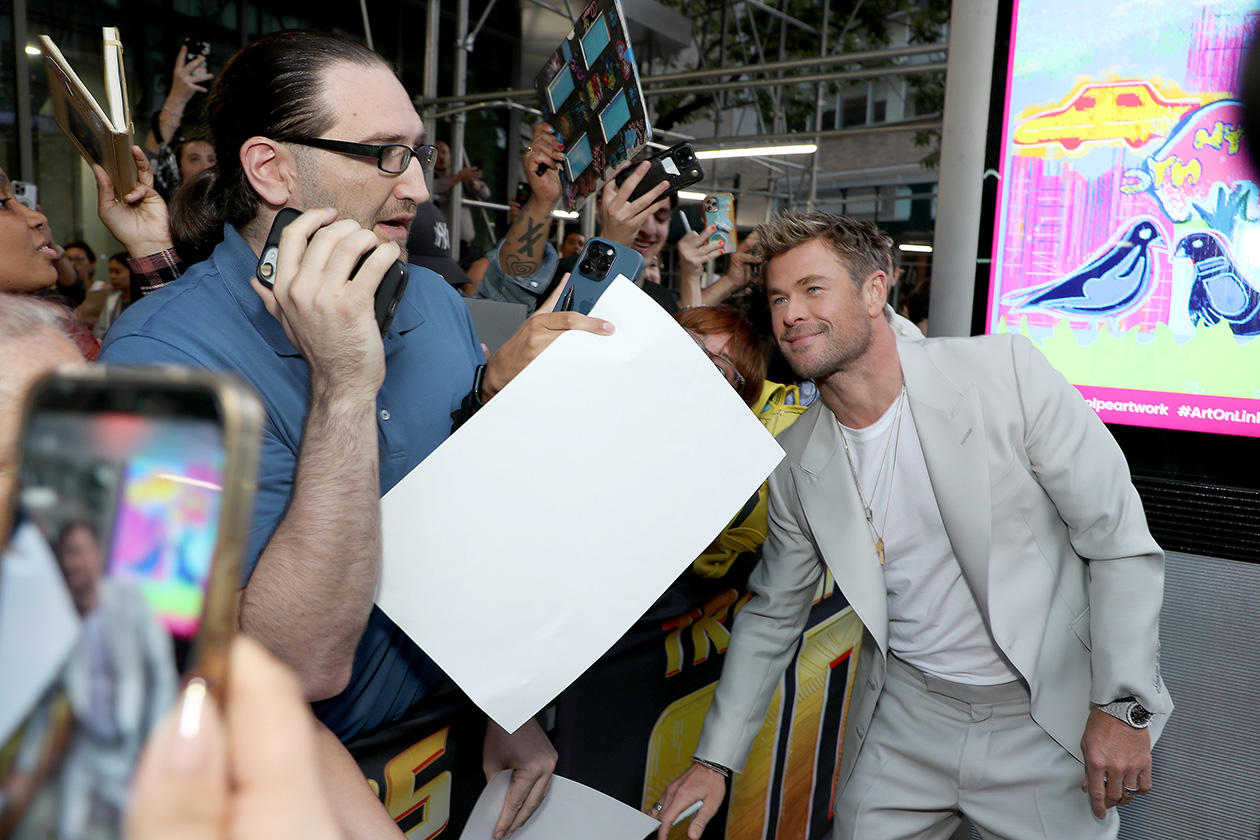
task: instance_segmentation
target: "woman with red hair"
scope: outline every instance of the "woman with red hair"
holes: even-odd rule
[[[696,306],[683,309],[676,318],[773,435],[790,426],[804,410],[798,387],[765,380],[767,366],[765,352],[760,337],[743,313],[734,307],[725,304],[714,306]],[[742,553],[756,551],[764,540],[767,532],[767,489],[764,482],[758,490],[756,502],[750,499],[727,527],[693,564],[693,571],[705,577],[723,577]]]

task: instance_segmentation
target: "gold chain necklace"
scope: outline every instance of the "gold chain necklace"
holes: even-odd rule
[[[899,435],[906,394],[904,382],[899,393],[896,417],[872,486],[871,503],[868,504],[861,487],[855,462],[852,456],[843,425],[837,421],[850,470],[869,526],[876,539],[875,545],[880,565],[885,563],[885,548],[883,535],[886,531],[886,524],[891,501],[892,487],[899,444]],[[893,457],[888,486],[884,516],[879,529],[874,526],[872,508],[877,487],[885,466],[890,448],[892,449]]]

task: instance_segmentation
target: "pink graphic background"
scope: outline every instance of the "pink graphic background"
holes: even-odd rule
[[[1013,19],[1001,150],[999,203],[994,231],[986,332],[1021,329],[1041,344],[1052,328],[1065,323],[1078,333],[1077,342],[1101,353],[1116,352],[1116,342],[1089,343],[1090,330],[1151,333],[1177,315],[1187,321],[1184,296],[1174,314],[1173,277],[1175,268],[1189,276],[1193,268],[1188,258],[1173,259],[1176,243],[1193,230],[1205,229],[1200,217],[1174,222],[1151,191],[1132,192],[1135,171],[1170,139],[1161,134],[1136,151],[1123,141],[1098,142],[1048,155],[1019,154],[1012,140],[1025,111],[1048,109],[1063,101],[1079,82],[1095,84],[1118,80],[1145,80],[1186,97],[1231,98],[1238,89],[1239,65],[1260,24],[1260,13],[1255,4],[1222,0],[1200,4],[1128,4],[1079,0],[1018,0]],[[1005,294],[1054,281],[1075,272],[1109,247],[1139,217],[1147,217],[1157,225],[1162,240],[1148,249],[1152,272],[1150,296],[1140,308],[1104,322],[1054,312],[1021,310],[1000,301]],[[1107,422],[1256,436],[1254,425],[1178,417],[1174,409],[1167,416],[1108,413]],[[1135,400],[1176,399],[1201,407],[1235,405],[1260,413],[1260,400],[1171,394],[1135,389],[1088,389],[1074,382],[1084,392],[1115,391]],[[1204,178],[1193,192],[1210,191],[1213,183],[1244,184],[1257,180],[1243,153],[1227,181],[1204,159]],[[1237,359],[1221,361],[1237,367],[1240,384],[1260,383],[1260,372],[1253,363],[1255,347],[1240,343]],[[1260,267],[1240,266],[1251,283],[1260,283]],[[1239,231],[1258,222],[1239,217]],[[1193,199],[1214,209],[1215,192],[1210,200]],[[1052,344],[1043,349],[1055,364]],[[1113,378],[1123,383],[1128,373]]]

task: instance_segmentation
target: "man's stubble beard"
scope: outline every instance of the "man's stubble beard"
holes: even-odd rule
[[[410,199],[392,201],[381,208],[374,218],[366,219],[347,214],[343,197],[326,188],[325,184],[318,178],[311,175],[304,176],[299,175],[299,183],[306,209],[321,207],[334,207],[338,213],[337,219],[351,218],[366,229],[374,231],[375,224],[403,213],[415,217],[417,203]],[[390,239],[401,248],[400,260],[407,262],[408,256],[405,239],[400,241]],[[378,244],[384,244],[378,236]]]
[[[826,341],[821,351],[809,359],[796,359],[780,344],[780,349],[792,370],[802,379],[808,379],[818,382],[835,373],[846,370],[865,354],[871,345],[872,332],[869,320],[861,317],[855,324],[848,325],[854,332],[848,336],[842,336],[835,325],[828,324],[824,334]]]

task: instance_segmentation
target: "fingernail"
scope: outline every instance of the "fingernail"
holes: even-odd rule
[[[203,727],[207,689],[205,682],[200,679],[193,679],[184,689],[179,708],[177,729],[178,737],[172,747],[170,766],[173,770],[182,774],[187,774],[202,767],[207,753],[207,734]]]
[[[602,325],[605,334],[611,334],[615,332],[615,326],[610,322],[605,321]]]
[[[195,739],[200,732],[202,716],[206,697],[206,683],[200,679],[193,679],[185,689],[181,705],[179,721],[179,731],[180,737],[186,740]]]

